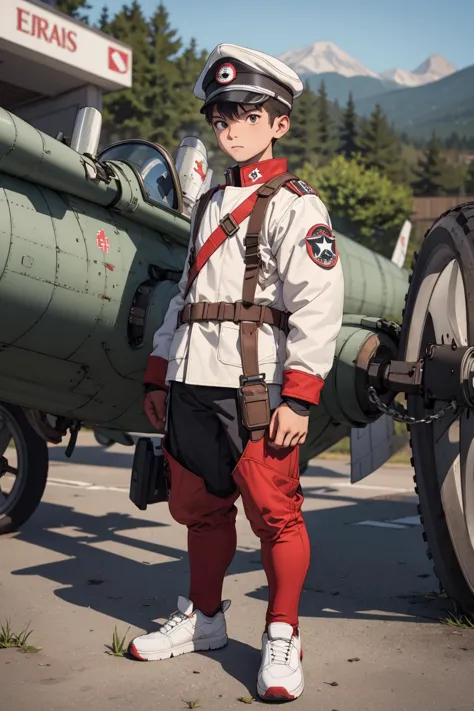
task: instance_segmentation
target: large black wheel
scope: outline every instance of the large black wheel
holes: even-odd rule
[[[429,424],[419,424],[409,427],[416,486],[425,539],[437,575],[445,591],[467,613],[474,614],[474,410],[463,408]],[[474,203],[467,203],[451,210],[442,216],[427,233],[415,262],[406,301],[400,344],[400,360],[416,361],[423,357],[429,344],[474,345]],[[420,395],[407,395],[407,408],[410,415],[419,418],[437,411],[447,404],[429,399],[429,393],[425,393],[425,399]]]
[[[21,408],[8,404],[0,403],[0,535],[17,529],[31,517],[40,503],[46,484],[48,472],[48,451],[46,442],[36,433],[28,422]]]

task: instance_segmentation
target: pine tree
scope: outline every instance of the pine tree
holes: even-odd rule
[[[342,122],[340,128],[341,153],[349,160],[357,151],[357,115],[356,115],[352,92],[350,91],[347,104],[342,116]]]
[[[356,145],[362,156],[364,165],[375,168],[381,173],[395,181],[401,181],[403,174],[403,169],[400,156],[400,143],[394,131],[388,124],[385,116],[380,105],[376,104],[369,120],[363,121],[359,138]]]
[[[444,141],[444,147],[448,149],[462,149],[462,142],[458,133],[453,131]]]
[[[468,166],[466,174],[465,183],[465,191],[466,195],[470,196],[474,196],[474,161],[471,161]]]
[[[320,154],[326,158],[332,153],[331,138],[332,140],[331,121],[326,86],[324,80],[322,80],[318,91],[317,100],[318,136],[318,150]]]
[[[133,50],[132,87],[113,92],[105,96],[103,100],[104,138],[108,143],[119,138],[148,138],[152,128],[151,112],[148,99],[150,92],[150,75],[151,51],[148,38],[149,28],[138,1],[134,0],[130,6],[124,5],[121,10],[107,26],[107,31],[117,39],[131,46]]]
[[[86,11],[92,10],[92,6],[85,0],[57,0],[55,7],[59,10],[87,24],[88,24],[88,15],[82,12]]]
[[[177,92],[176,100],[180,102],[179,112],[182,137],[186,135],[194,135],[200,138],[209,140],[209,127],[204,116],[199,112],[203,102],[194,96],[193,92],[196,81],[202,70],[207,56],[203,58],[198,52],[197,41],[195,38],[191,38],[190,44],[176,60],[176,64],[179,72],[178,83],[176,88]]]
[[[161,2],[156,11],[150,19],[150,29],[149,42],[151,50],[151,83],[148,104],[152,117],[152,124],[149,139],[163,145],[170,151],[179,140],[179,132],[181,120],[180,112],[183,105],[183,98],[180,92],[180,73],[177,60],[177,56],[182,48],[181,39],[177,37],[177,30],[172,29],[169,22],[169,14]],[[189,95],[185,99],[190,100]]]
[[[101,10],[101,14],[98,21],[97,26],[102,32],[108,33],[109,31],[110,19],[110,15],[108,7],[104,5]]]
[[[434,130],[432,136],[427,146],[424,156],[419,162],[417,173],[418,177],[413,186],[415,194],[421,196],[439,196],[445,194],[446,190],[443,179],[446,168],[446,163],[441,151],[441,146]]]
[[[307,162],[313,163],[319,150],[319,131],[317,97],[307,83],[302,94],[295,102],[291,114],[291,127],[285,137],[275,144],[274,156],[283,156],[287,158],[289,169],[296,172]]]

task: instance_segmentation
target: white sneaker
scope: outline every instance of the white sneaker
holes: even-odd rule
[[[129,653],[136,658],[144,661],[163,660],[189,652],[213,650],[226,646],[228,640],[224,613],[230,606],[230,600],[222,601],[222,610],[213,617],[207,617],[198,610],[194,610],[193,602],[182,596],[178,597],[178,608],[156,632],[136,637],[129,645]]]
[[[257,685],[258,696],[266,701],[289,701],[297,698],[302,694],[304,687],[303,671],[301,662],[302,658],[301,637],[298,630],[298,636],[294,635],[292,626],[286,623],[276,622],[268,625],[268,632],[263,634],[262,643],[262,661],[258,676]]]

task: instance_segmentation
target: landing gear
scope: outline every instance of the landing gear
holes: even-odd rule
[[[30,518],[35,511],[41,500],[46,484],[48,472],[48,453],[47,444],[32,428],[21,408],[8,404],[0,403],[0,535],[15,530]]]
[[[107,449],[114,445],[115,441],[112,439],[108,437],[99,431],[94,431],[94,437],[98,444]]]

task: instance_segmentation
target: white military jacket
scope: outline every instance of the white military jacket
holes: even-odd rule
[[[260,372],[265,373],[270,392],[270,405],[276,407],[282,395],[318,404],[322,386],[334,360],[336,339],[341,326],[343,311],[343,274],[327,210],[313,189],[302,181],[294,181],[289,188],[283,186],[269,202],[259,242],[262,263],[254,302],[290,312],[288,336],[276,327],[264,323],[259,329],[258,346]],[[184,299],[188,275],[188,259],[179,286],[179,292],[170,302],[163,324],[155,333],[144,382],[164,386],[174,380],[196,385],[238,388],[242,369],[238,324],[231,322],[197,322],[184,324],[177,328],[177,315],[186,302],[235,302],[241,300],[244,274],[244,239],[249,221],[248,217],[240,225],[238,232],[227,238],[204,265]],[[196,254],[226,214],[230,213],[263,183],[287,171],[287,159],[272,159],[241,168],[236,167],[228,171],[226,178],[228,184],[216,192],[206,210],[197,233]],[[194,208],[191,220],[192,229],[195,213]]]

